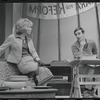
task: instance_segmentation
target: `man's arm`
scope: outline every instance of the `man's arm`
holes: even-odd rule
[[[71,46],[73,47],[71,47],[74,59],[80,59],[81,55],[81,53],[77,46],[73,45]]]
[[[93,45],[92,51],[93,55],[97,55],[97,47],[95,42],[92,43]]]

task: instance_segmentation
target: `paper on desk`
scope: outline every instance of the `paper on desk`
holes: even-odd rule
[[[96,57],[96,55],[93,55],[89,56],[91,55],[87,56],[88,55],[84,56],[83,55],[82,60],[98,60]],[[92,67],[96,67],[100,66],[100,65],[97,65],[87,64]],[[99,60],[100,60],[100,59],[99,58]]]
[[[95,64],[93,63],[95,59],[96,61],[100,61],[100,59],[96,58],[96,55],[92,55],[90,56],[90,55],[85,55],[85,56],[82,56],[82,58],[78,60],[73,60],[71,62],[68,63],[71,64],[73,66],[79,65],[81,63],[81,60],[83,63],[86,60],[86,61],[89,61],[90,64],[87,65],[90,65],[91,67],[97,67],[100,66],[100,64],[97,64],[97,63]],[[93,62],[92,63],[90,63],[93,60]],[[82,60],[83,60],[83,61]]]
[[[97,60],[96,55],[85,55],[87,56],[82,56],[81,60],[96,60],[96,58]]]

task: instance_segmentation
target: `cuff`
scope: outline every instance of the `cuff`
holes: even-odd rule
[[[40,59],[36,57],[36,58],[33,59],[38,62]]]

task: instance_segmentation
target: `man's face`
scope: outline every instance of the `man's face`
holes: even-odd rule
[[[78,41],[81,41],[85,38],[84,33],[83,34],[81,30],[79,30],[75,32],[75,35]]]

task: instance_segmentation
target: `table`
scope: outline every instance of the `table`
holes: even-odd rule
[[[73,78],[74,76],[71,90],[70,97],[72,97],[72,91],[74,87],[74,98],[80,98],[81,96],[81,92],[79,82],[79,67],[82,65],[88,65],[86,64],[92,65],[96,65],[94,66],[99,65],[100,65],[100,59],[89,59],[91,60],[87,59],[89,60],[85,59],[87,60],[74,60],[70,62],[70,63],[74,69],[73,74]],[[86,84],[88,84],[87,82]],[[98,84],[98,83],[97,82],[97,84]]]
[[[55,94],[57,91],[57,89],[53,89],[52,88],[48,89],[15,89],[3,91],[0,91],[0,98],[8,98],[6,99],[11,98],[21,98],[25,99],[32,98],[55,98]]]

